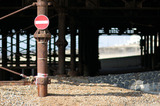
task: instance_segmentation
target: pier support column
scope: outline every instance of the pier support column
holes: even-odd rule
[[[7,67],[7,31],[2,32],[5,34],[2,34],[2,65],[3,67]]]
[[[13,50],[13,34],[11,37],[11,67],[13,67],[13,53],[14,55]]]
[[[86,25],[85,23],[84,27],[82,24],[83,27],[81,27],[80,32],[80,43],[79,47],[80,45],[79,51],[80,49],[79,55],[80,63],[79,61],[80,68],[79,68],[82,72],[84,76],[94,76],[98,74],[98,69],[99,65],[98,60],[98,29],[97,29],[93,27],[91,26],[93,25]]]
[[[58,27],[59,31],[58,35],[58,39],[56,43],[56,44],[58,47],[58,68],[57,73],[58,75],[62,75],[66,74],[65,67],[65,47],[67,46],[67,42],[65,38],[65,34],[66,28],[65,24],[66,18],[64,10],[59,10],[58,17]]]
[[[30,35],[31,34],[27,33],[27,57],[26,55],[27,59],[27,67],[31,66],[30,65]]]
[[[143,37],[145,36],[141,35],[140,45],[141,53],[141,65],[143,68],[144,64],[144,60],[143,62],[144,57],[143,59],[144,55],[144,41]]]
[[[157,64],[157,59],[159,52],[157,55],[157,37],[158,33],[154,35],[154,61],[153,65],[154,63],[154,69]]]
[[[55,45],[56,41],[56,39],[57,33],[56,35],[56,30],[54,31],[55,33],[53,33],[53,45],[54,43],[53,50],[53,60],[54,58],[53,62],[53,66],[56,66],[56,59],[57,55],[56,50],[56,43]]]
[[[76,74],[74,74],[76,71],[76,27],[74,18],[72,17],[70,21],[70,25],[71,37],[71,72],[73,76]]]
[[[20,54],[19,49],[20,45],[19,44],[20,38],[20,34],[18,32],[16,35],[16,67],[19,67],[20,65]]]
[[[79,56],[78,69],[79,74],[81,75],[85,74],[83,72],[83,43],[84,35],[83,37],[84,33],[83,25],[81,25],[79,29],[79,36],[78,34],[79,38],[78,41],[79,39]]]
[[[7,56],[7,35],[8,33],[6,29],[2,29],[2,67],[7,67],[7,59],[8,61]],[[9,79],[9,75],[10,73],[4,70],[3,69],[0,73],[0,80],[8,80]]]
[[[48,78],[48,74],[47,57],[47,43],[50,38],[51,38],[51,36],[50,32],[46,29],[37,29],[37,30],[34,34],[34,38],[36,39],[37,43],[37,70],[38,74],[37,72],[36,82],[38,86],[38,95],[39,97],[43,97],[47,96],[47,86],[49,82]],[[47,0],[37,0],[37,15],[46,15],[47,17],[48,13],[48,4]]]

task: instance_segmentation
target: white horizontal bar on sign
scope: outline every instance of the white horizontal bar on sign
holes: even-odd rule
[[[48,21],[35,21],[35,24],[48,24],[50,22]]]

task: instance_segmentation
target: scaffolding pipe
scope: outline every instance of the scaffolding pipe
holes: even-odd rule
[[[23,8],[13,12],[0,18],[0,20],[4,19],[17,13],[29,8],[36,5],[36,3],[34,3],[32,4],[27,6]]]
[[[12,70],[8,69],[4,67],[0,67],[0,69],[3,69],[4,70],[15,74],[25,78],[29,78],[29,77],[23,74],[21,74]]]

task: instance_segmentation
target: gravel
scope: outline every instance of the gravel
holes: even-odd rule
[[[105,82],[107,81],[103,81],[101,80],[107,77],[101,76],[103,77],[97,76],[99,77],[58,77],[54,76],[56,77],[51,77],[52,79],[51,81],[52,83],[48,85],[48,96],[43,98],[37,96],[37,92],[36,85],[18,86],[0,86],[0,106],[52,106],[129,106],[147,106],[145,105],[152,106],[160,106],[160,95],[154,94],[144,93],[144,92],[126,89],[120,87],[116,87],[116,85]],[[90,79],[98,79],[97,83],[93,82],[91,84]]]

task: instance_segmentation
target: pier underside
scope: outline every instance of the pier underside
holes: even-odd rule
[[[48,42],[47,56],[47,62],[49,75],[64,75],[75,76],[79,75],[88,76],[94,76],[99,74],[100,64],[98,57],[99,57],[98,44],[99,44],[98,39],[102,34],[106,34],[110,36],[115,35],[129,35],[138,34],[141,38],[140,42],[141,54],[141,64],[142,68],[146,70],[151,69],[160,69],[160,43],[159,39],[160,21],[160,0],[48,0],[49,7],[48,8],[48,15],[50,22],[48,29],[51,34],[51,38]],[[34,34],[36,30],[34,24],[34,20],[37,15],[37,10],[36,6],[32,6],[32,7],[13,15],[0,20],[0,59],[0,65],[7,68],[26,75],[36,75],[37,71],[37,43],[34,38]],[[37,0],[0,0],[0,17],[1,17],[31,4]],[[0,70],[0,80],[16,80],[21,79],[21,77],[11,73],[4,70]],[[101,32],[98,30],[103,30]],[[67,41],[68,36],[69,40]]]

